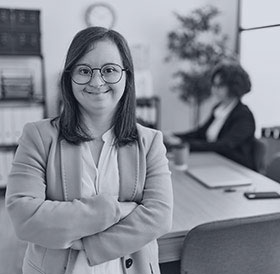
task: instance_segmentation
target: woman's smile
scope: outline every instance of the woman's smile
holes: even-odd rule
[[[110,90],[110,89],[103,91],[92,91],[85,88],[82,90],[82,93],[85,93],[90,95],[94,95],[98,96],[98,95],[100,96],[105,94],[109,92]]]

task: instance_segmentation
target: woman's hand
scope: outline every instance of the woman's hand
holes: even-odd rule
[[[180,138],[174,135],[173,133],[169,132],[164,132],[163,135],[163,140],[166,145],[176,145],[181,143],[182,142]]]
[[[73,242],[71,246],[72,249],[79,250],[83,250],[84,249],[83,245],[82,240],[78,239],[80,240],[77,240],[73,241]]]
[[[128,215],[136,208],[138,204],[134,202],[120,202],[121,215],[121,219],[125,218]]]

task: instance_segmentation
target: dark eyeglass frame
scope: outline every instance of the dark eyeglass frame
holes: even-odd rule
[[[104,82],[108,84],[115,84],[122,80],[123,75],[123,71],[126,71],[127,73],[128,69],[126,68],[122,68],[119,64],[111,63],[107,63],[105,64],[99,68],[97,67],[93,68],[91,67],[87,64],[80,64],[76,65],[70,70],[66,70],[66,72],[70,72],[70,75],[73,82],[79,85],[84,85],[89,83],[92,79],[94,70],[99,70],[101,77]],[[121,70],[121,75],[119,80],[115,82],[109,82],[104,79],[104,76],[101,71],[102,71],[103,68],[111,65],[113,65],[119,67]],[[83,83],[79,83],[74,80],[72,74],[75,68],[80,66],[84,66],[89,68],[91,72],[91,76],[87,82]]]
[[[218,88],[222,88],[227,86],[227,84],[222,82],[223,83],[217,83],[219,84],[212,82],[211,85],[211,87]]]

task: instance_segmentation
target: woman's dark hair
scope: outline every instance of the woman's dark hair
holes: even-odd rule
[[[73,94],[70,72],[73,67],[77,62],[96,42],[101,41],[108,40],[114,43],[117,47],[120,53],[123,62],[123,66],[127,69],[126,74],[126,83],[124,92],[118,104],[117,109],[112,122],[116,139],[115,140],[115,145],[120,146],[136,141],[137,137],[135,106],[135,86],[133,62],[128,45],[124,37],[116,31],[100,27],[89,27],[77,33],[71,43],[67,53],[64,69],[60,81],[62,95],[63,109],[59,119],[60,131],[60,137],[66,139],[69,143],[78,144],[82,142],[92,140],[92,138],[89,134],[86,126],[81,118],[78,102]]]
[[[229,96],[233,97],[240,98],[251,90],[251,83],[250,78],[247,72],[242,68],[240,64],[236,63],[219,63],[219,64],[215,66],[212,72],[211,80],[212,84],[214,79],[218,74],[221,78],[221,84],[227,86],[229,91]]]

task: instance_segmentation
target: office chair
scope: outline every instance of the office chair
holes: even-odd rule
[[[183,245],[181,261],[181,274],[280,274],[280,213],[272,214],[251,217],[234,219],[203,224],[196,227],[189,232],[186,236]]]
[[[254,138],[253,143],[253,152],[254,166],[254,170],[262,174],[266,173],[265,172],[266,166],[266,162],[265,158],[267,150],[267,145],[264,141],[260,139]]]
[[[272,158],[267,167],[265,175],[271,179],[277,181],[279,184],[280,182],[280,153],[276,153]]]

